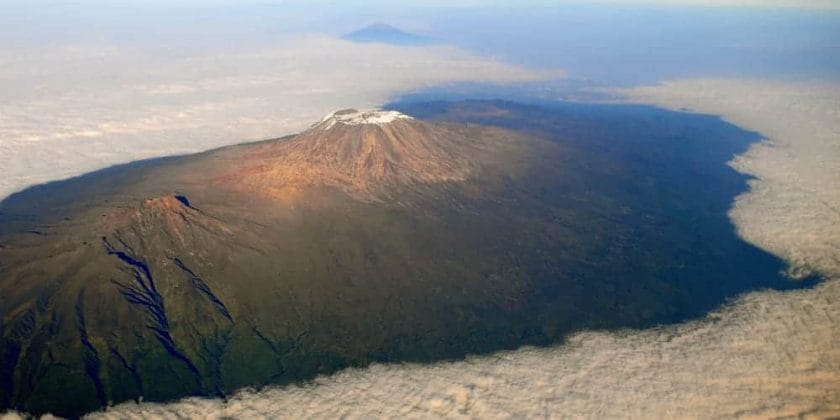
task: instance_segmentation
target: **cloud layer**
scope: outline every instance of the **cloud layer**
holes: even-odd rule
[[[317,417],[498,418],[504,417],[687,418],[801,416],[822,418],[840,416],[840,265],[836,259],[840,236],[830,228],[840,225],[830,208],[837,208],[837,143],[829,140],[840,131],[840,109],[836,87],[813,87],[739,81],[688,81],[622,92],[634,100],[722,114],[728,119],[767,134],[771,140],[732,162],[738,168],[760,177],[752,182],[752,190],[739,198],[731,213],[741,233],[748,239],[788,259],[802,272],[809,270],[826,275],[829,279],[813,289],[788,292],[765,291],[747,294],[704,319],[686,324],[642,331],[586,332],[571,337],[565,345],[543,349],[529,348],[461,361],[428,365],[377,365],[363,369],[350,369],[305,385],[241,392],[226,401],[192,398],[169,404],[122,404],[90,418],[280,417],[285,418]]]
[[[325,37],[309,37],[281,43],[278,47],[240,53],[169,53],[100,46],[69,46],[23,51],[0,51],[0,173],[0,197],[33,184],[68,177],[118,163],[158,156],[199,151],[223,145],[279,136],[299,131],[332,110],[349,107],[372,107],[385,101],[394,93],[442,83],[470,80],[508,83],[558,75],[539,74],[449,47],[407,48],[370,44],[360,45]]]

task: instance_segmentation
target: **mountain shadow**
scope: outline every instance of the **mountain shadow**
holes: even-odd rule
[[[342,39],[359,43],[379,43],[408,46],[428,45],[437,43],[434,39],[427,37],[403,31],[390,25],[381,23],[377,23],[365,27],[342,36]]]

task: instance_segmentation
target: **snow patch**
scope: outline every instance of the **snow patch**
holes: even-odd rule
[[[358,111],[353,108],[334,112],[326,116],[318,123],[313,126],[313,128],[325,129],[329,129],[337,124],[352,125],[358,125],[371,124],[380,125],[387,124],[400,119],[411,120],[414,118],[396,111],[377,109],[362,111]]]

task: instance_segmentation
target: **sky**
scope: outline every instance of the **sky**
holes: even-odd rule
[[[523,83],[540,88],[557,84],[606,92],[629,101],[716,114],[768,137],[768,142],[732,162],[739,170],[755,176],[751,191],[734,203],[731,216],[743,237],[803,270],[833,278],[818,289],[788,293],[764,292],[747,295],[705,320],[665,329],[611,333],[585,332],[569,341],[575,345],[541,350],[528,349],[465,361],[428,366],[383,366],[351,370],[312,385],[244,393],[230,402],[187,400],[175,406],[122,406],[112,413],[123,414],[178,410],[213,415],[236,415],[294,407],[296,414],[369,415],[383,409],[405,410],[419,407],[421,415],[458,415],[466,405],[480,413],[537,416],[549,412],[580,412],[602,417],[664,413],[743,413],[745,405],[773,396],[772,404],[757,407],[755,415],[795,414],[837,408],[840,363],[837,303],[840,296],[838,213],[840,198],[831,186],[840,184],[840,152],[836,148],[840,114],[840,0],[767,0],[441,1],[211,1],[0,0],[0,198],[25,187],[141,158],[193,152],[248,140],[276,137],[300,131],[335,109],[374,107],[404,94],[472,82],[515,89]],[[440,40],[439,46],[413,47],[351,44],[336,37],[373,22],[384,22]],[[356,405],[361,412],[341,412],[372,395],[374,405]],[[721,380],[720,372],[740,380],[733,383]]]

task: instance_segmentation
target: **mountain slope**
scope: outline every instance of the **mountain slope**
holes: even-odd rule
[[[255,145],[228,159],[235,161],[216,181],[261,194],[283,197],[316,185],[331,186],[357,198],[377,199],[397,190],[425,184],[431,185],[452,182],[463,182],[487,168],[515,173],[516,156],[525,153],[517,140],[520,136],[499,130],[455,125],[430,124],[393,111],[361,113],[354,110],[343,110],[330,115],[307,131],[287,141]]]
[[[121,167],[27,190],[2,202],[0,211],[0,406],[71,416],[126,399],[167,400],[188,395],[226,395],[242,387],[294,381],[377,361],[427,361],[532,344],[549,344],[580,328],[640,327],[701,315],[733,294],[756,287],[791,287],[778,276],[780,262],[736,239],[725,215],[732,198],[745,188],[745,180],[725,164],[733,151],[748,144],[743,133],[717,121],[630,113],[579,114],[497,103],[414,106],[409,113],[434,118],[421,120],[391,111],[339,111],[299,135]]]

